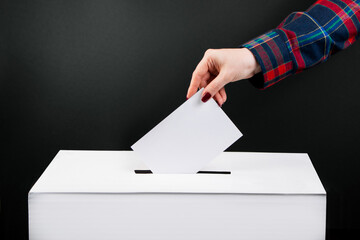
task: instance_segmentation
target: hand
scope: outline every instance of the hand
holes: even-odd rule
[[[202,101],[204,102],[208,101],[212,96],[220,107],[223,105],[227,98],[224,86],[228,83],[250,78],[257,73],[261,71],[261,69],[254,56],[247,48],[241,48],[237,49],[210,49],[206,51],[202,60],[200,61],[192,75],[191,81],[186,98],[189,98],[196,93],[198,89],[205,88],[202,94]]]

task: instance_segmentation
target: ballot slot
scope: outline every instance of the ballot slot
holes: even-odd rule
[[[224,175],[228,174],[231,174],[231,171],[198,171],[197,174],[226,174]],[[135,174],[152,174],[152,171],[150,170],[134,170]]]

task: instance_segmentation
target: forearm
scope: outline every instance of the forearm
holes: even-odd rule
[[[260,65],[264,76],[262,88],[266,88],[291,75],[302,71],[315,65],[325,61],[333,54],[338,51],[346,48],[352,44],[359,36],[360,32],[360,0],[353,1],[347,0],[319,0],[305,12],[296,12],[291,14],[276,28],[242,45],[249,49],[255,56]]]

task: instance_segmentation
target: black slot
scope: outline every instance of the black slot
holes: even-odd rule
[[[229,171],[201,171],[197,172],[197,174],[231,174],[231,172]],[[135,170],[133,171],[137,174],[152,174],[152,171],[150,170]]]

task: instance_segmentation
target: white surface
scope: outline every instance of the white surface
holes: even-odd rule
[[[143,162],[155,173],[195,173],[198,171],[242,136],[241,133],[212,98],[204,104],[201,100],[202,89],[184,103],[156,126],[139,140],[131,147],[140,157]]]
[[[81,239],[92,240],[114,240],[123,239],[142,240],[146,239],[153,240],[235,240],[239,239],[254,240],[324,240],[326,221],[326,194],[307,154],[223,152],[203,170],[224,170],[231,171],[232,175],[190,174],[152,174],[138,175],[134,173],[134,169],[147,169],[132,151],[60,151],[31,190],[28,197],[29,207],[29,240],[77,240]]]
[[[65,193],[69,192],[84,193],[221,193],[266,194],[326,194],[324,189],[307,154],[285,153],[264,153],[226,152],[222,153],[202,170],[231,171],[231,175],[197,174],[135,174],[134,169],[148,169],[137,157],[133,151],[66,151],[62,150],[57,155],[30,191],[32,193]]]
[[[142,240],[259,240],[325,240],[326,200],[325,195],[253,195],[231,194],[43,194],[31,193],[29,197],[29,231],[30,240],[117,240],[121,239]]]

